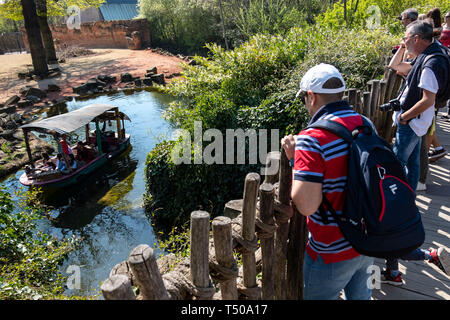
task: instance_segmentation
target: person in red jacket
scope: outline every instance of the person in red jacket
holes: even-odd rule
[[[68,155],[73,153],[72,149],[71,149],[66,140],[66,134],[62,134],[61,139],[59,142],[61,146],[62,150],[63,153]]]

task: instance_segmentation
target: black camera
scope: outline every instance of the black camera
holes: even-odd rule
[[[397,99],[392,99],[394,100],[390,100],[388,103],[380,105],[379,107],[380,111],[399,111],[401,110],[400,101]]]

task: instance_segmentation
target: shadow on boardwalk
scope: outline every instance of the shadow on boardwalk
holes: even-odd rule
[[[450,153],[434,163],[430,163],[427,181],[427,191],[418,192],[417,198],[416,202],[421,212],[426,234],[425,242],[421,248],[426,249],[430,247],[436,248],[442,246],[450,251]],[[380,300],[415,300],[419,299],[436,300],[450,300],[450,277],[445,275],[434,265],[420,261],[405,261],[399,260],[400,270],[403,274],[404,285],[397,287],[385,284],[381,284],[381,290],[373,289],[373,299]],[[441,118],[444,113],[440,112],[437,121],[437,133],[439,141],[446,150],[450,152],[450,123]],[[382,268],[386,267],[383,259],[376,259],[376,264]]]

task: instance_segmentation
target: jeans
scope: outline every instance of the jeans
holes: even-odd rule
[[[421,137],[417,136],[408,124],[404,125],[398,124],[395,141],[393,148],[394,152],[401,163],[407,170],[407,179],[408,183],[413,190],[416,190],[419,178],[420,170],[420,153]]]
[[[370,280],[371,271],[367,269],[375,263],[373,258],[361,255],[352,259],[340,262],[325,264],[319,254],[315,263],[306,252],[303,269],[304,285],[303,296],[304,300],[334,300],[338,299],[341,290],[344,289],[345,296],[346,300],[370,300],[372,292]]]
[[[417,249],[399,259],[406,261],[423,261],[427,259],[427,254],[429,257],[429,251],[421,249]],[[386,262],[386,269],[389,270],[398,270],[398,259],[387,259]]]

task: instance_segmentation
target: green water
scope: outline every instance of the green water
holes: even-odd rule
[[[68,266],[75,265],[80,267],[80,289],[67,289],[66,294],[89,295],[100,292],[100,282],[108,278],[110,270],[118,263],[126,260],[131,250],[139,244],[147,244],[155,248],[156,254],[161,253],[155,245],[156,239],[151,224],[143,209],[143,195],[145,191],[144,171],[146,156],[161,140],[170,139],[174,130],[161,116],[162,112],[173,98],[154,92],[143,91],[129,95],[122,93],[110,96],[102,96],[86,101],[72,101],[67,103],[67,112],[94,103],[104,103],[118,106],[120,110],[129,116],[131,122],[125,121],[126,132],[131,134],[131,148],[108,164],[100,171],[81,184],[48,196],[47,204],[52,206],[51,219],[42,219],[39,223],[40,230],[60,238],[73,235],[83,238],[81,245],[76,251],[72,252],[61,269],[63,275],[69,276],[73,273],[66,273]],[[24,170],[20,170],[2,182],[10,191],[22,187],[18,180]]]

